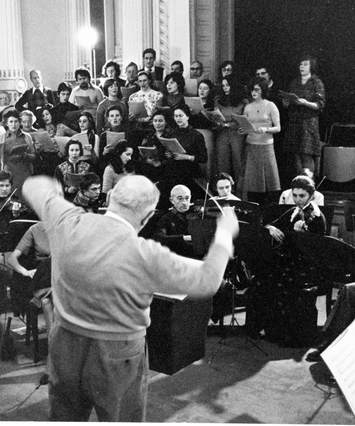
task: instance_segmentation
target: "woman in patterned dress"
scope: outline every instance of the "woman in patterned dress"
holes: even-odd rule
[[[91,168],[90,164],[87,162],[80,159],[83,155],[83,149],[82,144],[78,141],[73,140],[69,140],[65,147],[65,155],[67,160],[57,166],[54,173],[55,178],[62,184],[63,189],[65,198],[66,198],[72,201],[80,188],[69,184],[68,178],[68,174],[84,174],[89,172]]]
[[[323,83],[315,73],[316,60],[310,56],[303,56],[299,63],[299,77],[292,81],[289,88],[289,92],[294,94],[298,97],[283,99],[283,104],[288,110],[289,119],[284,142],[284,152],[292,154],[297,174],[300,174],[306,168],[310,169],[313,173],[317,174],[316,165],[321,152],[320,146],[319,123],[319,115],[324,108],[325,104],[325,91]]]

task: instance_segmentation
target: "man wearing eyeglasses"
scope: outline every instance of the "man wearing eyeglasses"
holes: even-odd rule
[[[200,61],[196,60],[191,63],[190,68],[190,77],[185,79],[185,84],[184,95],[187,96],[197,96],[198,94],[198,86],[199,82],[203,79],[207,79],[208,75],[203,73],[203,65]]]
[[[203,65],[202,63],[198,61],[195,61],[191,63],[190,70],[190,78],[193,79],[197,79],[201,77],[203,73]]]

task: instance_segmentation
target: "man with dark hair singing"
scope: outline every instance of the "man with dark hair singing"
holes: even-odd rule
[[[49,339],[49,387],[50,421],[87,421],[93,407],[100,421],[144,421],[147,392],[148,363],[145,342],[146,330],[150,323],[149,309],[154,292],[173,294],[183,293],[195,298],[211,297],[219,288],[228,259],[233,255],[233,239],[239,232],[238,221],[232,209],[226,209],[218,221],[214,240],[204,261],[186,258],[173,253],[155,241],[142,239],[137,235],[154,213],[159,197],[159,191],[151,181],[141,175],[130,175],[122,178],[113,189],[106,215],[87,213],[62,198],[60,184],[47,177],[31,177],[25,183],[23,189],[26,198],[43,221],[49,238],[52,261],[52,283],[55,320]]]

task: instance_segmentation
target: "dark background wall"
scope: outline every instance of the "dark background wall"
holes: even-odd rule
[[[280,87],[286,89],[291,79],[297,76],[297,59],[299,54],[303,52],[309,52],[318,58],[319,70],[318,74],[326,85],[327,107],[321,119],[321,130],[323,134],[326,127],[333,122],[355,122],[355,0],[236,0],[235,47],[235,59],[240,77],[245,79],[254,74],[257,64],[264,64],[271,69],[275,81]]]

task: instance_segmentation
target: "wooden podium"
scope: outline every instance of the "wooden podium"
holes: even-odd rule
[[[194,362],[204,357],[205,353],[205,344],[208,321],[211,315],[212,305],[212,298],[205,299],[193,300],[186,298],[181,300],[173,296],[163,295],[155,295],[151,307],[151,324],[147,331],[147,338],[148,344],[150,369],[170,375]]]

